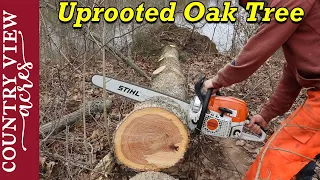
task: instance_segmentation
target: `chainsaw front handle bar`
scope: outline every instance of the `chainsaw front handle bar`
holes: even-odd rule
[[[258,124],[256,125],[260,126],[261,130],[261,134],[260,135],[256,134],[255,135],[243,132],[242,133],[240,136],[240,138],[242,138],[248,140],[262,142],[264,141],[266,137],[266,132],[264,131],[266,131],[263,127]],[[245,123],[248,124],[250,123],[250,120],[246,120]],[[246,128],[245,125],[244,127]]]

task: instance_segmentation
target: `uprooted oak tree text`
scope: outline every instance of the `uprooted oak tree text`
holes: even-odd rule
[[[170,2],[169,7],[165,7],[160,10],[154,7],[145,8],[142,2],[135,10],[130,7],[126,7],[119,11],[117,8],[113,7],[103,8],[105,7],[96,7],[92,9],[88,7],[77,7],[78,2],[74,1],[69,2],[60,2],[59,17],[59,21],[66,23],[71,22],[75,15],[75,21],[72,28],[81,28],[83,24],[88,22],[99,23],[101,18],[100,15],[103,15],[103,19],[108,23],[112,23],[119,19],[124,23],[128,23],[134,20],[139,23],[143,22],[145,20],[146,22],[153,23],[160,19],[160,21],[164,23],[169,22],[173,23],[175,20],[175,15],[177,4],[177,2]],[[195,23],[205,19],[208,23],[227,22],[236,22],[235,14],[238,10],[238,7],[231,7],[231,2],[228,1],[224,2],[223,12],[217,7],[210,7],[206,9],[205,5],[201,2],[195,1],[197,2],[190,2],[184,9],[183,15],[186,20],[191,23]],[[284,7],[277,8],[273,7],[266,7],[265,2],[247,2],[246,9],[249,13],[249,17],[247,18],[247,22],[257,22],[257,12],[258,10],[266,12],[261,22],[270,22],[272,13],[276,22],[283,23],[289,19],[293,22],[296,23],[300,22],[305,14],[303,9],[299,7],[294,8],[290,11]],[[194,9],[198,9],[195,14],[192,13]]]

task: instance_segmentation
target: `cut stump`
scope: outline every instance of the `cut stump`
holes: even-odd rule
[[[111,152],[109,152],[104,158],[100,160],[100,161],[95,167],[93,170],[90,175],[90,180],[100,180],[105,179],[107,178],[109,173],[113,170],[115,163],[114,159]]]

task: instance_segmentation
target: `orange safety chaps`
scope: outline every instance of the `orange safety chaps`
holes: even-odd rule
[[[254,180],[259,170],[258,180],[265,180],[263,179],[275,180],[277,179],[282,180],[287,180],[294,179],[295,175],[318,154],[320,154],[320,90],[308,90],[308,98],[304,104],[296,109],[288,118],[281,123],[281,127],[270,137],[265,145],[262,149],[246,174],[243,180]],[[260,168],[258,169],[260,163]]]

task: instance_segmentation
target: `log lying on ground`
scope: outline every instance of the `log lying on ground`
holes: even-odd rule
[[[65,129],[66,123],[68,126],[72,125],[83,118],[83,107],[80,108],[80,109],[74,112],[64,116],[60,119],[50,122],[41,126],[40,129],[40,137],[43,138],[47,135],[51,133],[51,135],[54,135]],[[90,101],[86,103],[85,110],[86,118],[87,118],[96,114],[97,113],[102,113],[103,111],[103,107],[104,105],[103,100],[96,100],[94,101]],[[111,102],[110,100],[106,100],[107,111],[111,106]]]
[[[156,171],[173,166],[182,159],[189,143],[189,135],[186,122],[186,114],[180,106],[169,98],[161,97],[153,97],[144,102],[137,103],[134,109],[119,125],[115,132],[114,141],[115,154],[119,162],[137,171],[151,170]],[[164,47],[159,67],[166,66],[155,73],[152,82],[152,88],[159,91],[184,100],[186,97],[185,78],[181,72],[178,56],[178,52],[174,45]]]

